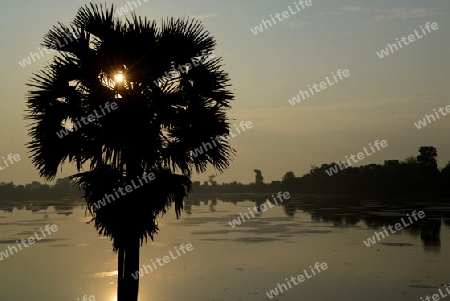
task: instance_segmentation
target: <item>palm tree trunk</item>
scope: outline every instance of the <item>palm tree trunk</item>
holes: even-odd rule
[[[133,225],[132,227],[127,240],[125,243],[123,261],[123,289],[121,292],[121,298],[116,301],[138,301],[139,278],[135,279],[132,275],[139,271],[140,238],[134,236]],[[139,144],[134,142],[138,140],[132,138],[130,141],[128,151],[126,155],[126,160],[127,164],[126,173],[127,181],[130,182],[138,176],[141,175],[141,167],[140,162],[137,156]],[[126,214],[127,218],[131,218],[129,214]],[[128,221],[129,224],[132,221]]]
[[[125,249],[123,282],[124,284],[124,299],[119,301],[138,301],[139,278],[135,280],[131,275],[139,271],[139,261],[140,243],[139,239],[135,239],[128,242]]]
[[[120,246],[118,253],[118,278],[117,295],[117,299],[120,300],[124,300],[126,299],[124,295],[124,248]]]

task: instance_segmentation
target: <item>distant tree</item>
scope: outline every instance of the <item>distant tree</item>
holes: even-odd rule
[[[309,174],[313,175],[314,174],[318,173],[320,169],[316,166],[314,165],[310,165],[310,170]]]
[[[421,177],[421,182],[424,183],[427,189],[432,189],[436,183],[434,180],[439,176],[439,172],[436,159],[437,155],[437,149],[431,146],[423,146],[419,148],[420,155],[417,156],[417,160],[419,164],[419,166]]]
[[[413,156],[408,156],[410,157],[405,158],[405,160],[400,163],[411,164],[418,164],[417,158]]]
[[[423,146],[419,148],[420,155],[417,156],[417,160],[421,166],[428,168],[437,170],[437,163],[436,159],[437,155],[437,149],[431,146]]]
[[[419,158],[411,156],[401,160],[385,160],[383,165],[373,163],[362,166],[343,166],[339,167],[338,163],[332,162],[328,164],[323,164],[319,167],[311,165],[310,172],[300,177],[296,177],[293,171],[289,171],[284,174],[281,181],[273,181],[260,186],[256,183],[262,183],[263,179],[261,171],[257,169],[254,170],[257,180],[246,185],[237,182],[225,183],[213,187],[208,183],[209,187],[202,186],[203,191],[216,192],[268,192],[279,191],[280,188],[291,193],[295,192],[331,195],[373,195],[407,193],[413,195],[433,191],[447,193],[450,188],[450,162],[439,172],[436,168],[436,163],[437,150],[432,147],[422,147]],[[326,173],[331,168],[337,168],[338,172],[331,177]]]
[[[217,175],[215,174],[213,175],[211,175],[207,178],[209,178],[209,182],[211,185],[212,186],[216,186],[217,184],[216,180],[215,182],[214,179]]]
[[[264,184],[263,181],[264,178],[263,178],[261,170],[255,169],[254,168],[255,175],[256,173],[255,177],[255,181],[256,185],[262,185]]]
[[[75,196],[80,195],[80,189],[75,185],[73,180],[71,180],[69,176],[65,178],[58,178],[52,188],[52,190],[53,196],[58,198],[65,197],[71,197]]]
[[[6,199],[10,198],[14,196],[15,188],[13,182],[6,183],[2,182],[1,184],[0,182],[0,191],[1,197],[2,199]]]
[[[450,174],[450,160],[445,167],[441,170],[441,174]]]
[[[299,180],[295,177],[295,176],[294,172],[290,171],[288,171],[282,178],[281,184],[284,189],[290,190],[295,186],[295,182]]]
[[[398,167],[400,163],[399,160],[384,160],[384,165],[388,167]]]
[[[23,185],[18,185],[16,186],[15,187],[15,194],[20,198],[25,196],[25,186]]]
[[[37,181],[31,181],[33,182],[25,185],[25,189],[29,190],[30,191],[35,191],[39,190],[39,189],[41,185],[41,183]]]
[[[440,175],[441,175],[442,185],[445,187],[450,187],[450,161],[449,161],[446,166],[442,169]]]
[[[296,178],[294,172],[290,171],[288,171],[282,178],[282,182],[284,183],[294,180]]]

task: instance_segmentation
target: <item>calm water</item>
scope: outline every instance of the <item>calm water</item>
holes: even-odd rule
[[[176,256],[175,248],[183,244],[192,244],[192,249],[143,276],[140,281],[140,300],[244,301],[263,300],[397,300],[416,300],[435,293],[446,284],[450,284],[450,223],[450,205],[429,205],[425,202],[411,202],[407,205],[383,205],[376,201],[364,199],[352,202],[325,201],[319,198],[294,197],[281,205],[276,206],[234,228],[228,223],[241,213],[248,213],[247,208],[262,204],[269,195],[204,198],[190,197],[180,220],[176,220],[173,210],[159,220],[161,231],[155,240],[142,248],[140,264],[147,264],[169,255],[169,250]],[[94,295],[96,300],[114,301],[116,290],[117,256],[112,252],[110,239],[98,237],[93,225],[87,224],[83,202],[57,201],[39,205],[26,202],[18,209],[13,203],[0,205],[0,251],[16,245],[15,241],[41,233],[39,229],[55,223],[59,230],[0,262],[0,300],[66,301],[82,299],[84,295]],[[363,242],[383,226],[393,225],[414,210],[424,210],[427,217],[367,248]],[[265,294],[289,278],[303,274],[304,268],[311,275],[309,265],[325,262],[329,268],[271,299]]]

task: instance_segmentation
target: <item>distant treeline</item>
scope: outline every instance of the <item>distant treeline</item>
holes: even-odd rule
[[[78,198],[82,197],[82,191],[72,184],[72,181],[68,178],[62,178],[56,180],[55,184],[51,186],[47,184],[42,184],[37,181],[24,185],[16,185],[12,182],[6,183],[0,183],[0,200],[46,200],[51,199],[74,198]]]
[[[210,176],[209,181],[205,181],[203,185],[198,181],[193,182],[193,188],[192,193],[271,193],[283,190],[292,193],[317,194],[324,195],[383,195],[402,194],[406,195],[417,194],[433,197],[440,195],[445,196],[450,194],[450,161],[444,168],[439,170],[436,159],[438,150],[431,146],[422,146],[419,150],[420,156],[407,158],[403,161],[395,160],[387,160],[382,164],[370,164],[358,167],[351,166],[342,162],[327,164],[323,164],[319,167],[312,167],[310,172],[300,177],[296,177],[292,171],[287,172],[280,181],[274,181],[265,184],[261,170],[255,169],[255,183],[243,184],[235,181],[230,183],[218,183],[214,180],[215,176]],[[11,183],[0,183],[0,200],[36,200],[70,198],[82,198],[82,193],[72,182],[69,178],[57,179],[55,184],[51,186],[34,181],[25,185],[15,185]]]
[[[323,164],[319,167],[312,167],[309,173],[297,178],[292,171],[287,172],[280,181],[274,181],[265,184],[260,170],[255,169],[255,182],[247,185],[236,182],[217,184],[212,176],[200,186],[200,182],[194,182],[194,192],[202,193],[221,192],[249,193],[254,192],[275,192],[281,190],[298,193],[330,195],[359,195],[424,194],[432,196],[445,195],[450,191],[450,161],[441,171],[437,167],[437,149],[431,146],[422,146],[419,150],[420,155],[416,157],[408,157],[404,161],[394,160],[387,160],[382,164],[370,164],[358,167],[350,166],[347,161],[328,164]]]

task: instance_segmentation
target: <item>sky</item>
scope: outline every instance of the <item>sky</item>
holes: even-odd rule
[[[450,160],[450,140],[447,136],[450,128],[450,117],[440,113],[434,122],[430,116],[420,129],[415,125],[428,114],[450,105],[449,62],[450,48],[450,2],[446,0],[383,0],[379,1],[357,0],[313,0],[302,8],[298,1],[282,0],[208,1],[204,0],[176,1],[167,0],[149,1],[140,0],[141,4],[134,8],[135,13],[158,22],[165,17],[192,17],[202,20],[206,28],[217,41],[215,55],[223,58],[224,70],[229,73],[231,88],[235,98],[227,114],[237,122],[250,121],[253,127],[228,140],[237,153],[228,170],[216,177],[217,182],[238,181],[244,183],[254,182],[254,169],[260,169],[266,183],[281,179],[286,172],[293,171],[297,177],[307,173],[312,166],[344,160],[345,156],[355,155],[377,141],[386,140],[387,146],[358,162],[355,166],[377,163],[390,159],[402,160],[409,156],[417,156],[420,146],[434,146],[438,151],[437,163],[442,169]],[[0,93],[0,158],[18,154],[21,159],[7,166],[0,159],[0,182],[28,183],[32,181],[44,181],[32,163],[25,144],[30,141],[25,115],[27,86],[24,84],[52,58],[51,53],[23,68],[19,63],[33,52],[38,52],[42,38],[51,27],[59,22],[70,24],[79,7],[89,2],[82,0],[66,1],[46,0],[19,0],[0,2],[0,35],[2,42]],[[293,105],[288,101],[310,87],[325,81],[327,77],[334,83]],[[64,177],[77,172],[73,166],[65,164],[57,177]],[[216,171],[209,170],[203,174],[194,174],[192,180],[204,181]],[[336,75],[339,69],[348,71],[347,76],[334,82],[332,72]],[[107,5],[114,4],[117,8],[127,6],[127,1],[107,1]],[[425,35],[422,30],[427,22],[437,25]],[[389,43],[396,44],[403,36],[407,39],[398,46],[385,49]],[[261,26],[262,20],[266,21],[262,31],[254,34],[256,26]],[[380,58],[382,48],[390,54]],[[272,15],[275,21],[268,25]]]

